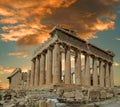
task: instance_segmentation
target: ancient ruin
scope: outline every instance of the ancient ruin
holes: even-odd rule
[[[109,88],[114,86],[113,71],[112,65],[114,56],[113,52],[103,50],[88,42],[78,37],[77,33],[72,30],[60,27],[61,26],[56,26],[50,31],[51,36],[48,40],[43,43],[36,49],[32,58],[32,68],[31,72],[28,73],[27,85],[28,89],[37,89],[49,86],[77,86],[82,87],[80,86],[89,87],[91,86],[96,87],[105,87]],[[73,71],[72,64],[73,62],[74,64],[74,69]],[[64,61],[64,65],[63,64],[63,59]],[[64,67],[64,71],[63,68],[63,66]]]
[[[9,89],[17,90],[21,90],[26,89],[27,75],[27,73],[23,72],[22,71],[20,68],[17,68],[6,78],[9,79]]]
[[[10,90],[9,90],[2,95],[3,102],[1,103],[6,107],[100,107],[98,106],[104,104],[106,100],[113,101],[112,98],[116,96],[120,94],[120,88],[119,90],[114,87],[113,68],[112,68],[114,53],[108,50],[103,50],[88,42],[78,37],[78,35],[75,31],[58,26],[56,26],[51,30],[50,34],[50,38],[43,43],[41,43],[39,47],[35,50],[34,54],[31,60],[32,62],[31,70],[27,73],[27,78],[26,88],[21,90],[20,87],[18,91]],[[15,82],[16,81],[20,81],[13,78],[14,76],[19,77],[15,74],[20,73],[19,71],[15,71],[12,75],[14,75],[12,78],[10,75],[9,80],[13,79],[14,80],[10,86],[12,90]],[[118,97],[116,97],[114,101],[117,101]]]

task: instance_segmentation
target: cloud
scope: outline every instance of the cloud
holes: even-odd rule
[[[3,74],[7,74],[13,72],[13,71],[15,68],[14,67],[2,66],[0,64],[0,74],[2,75]]]
[[[23,46],[29,45],[29,46],[43,42],[43,41],[50,36],[48,34],[50,30],[54,25],[58,24],[72,28],[77,30],[81,38],[86,39],[93,38],[97,35],[94,34],[98,31],[100,31],[107,30],[111,28],[113,29],[115,24],[114,20],[116,17],[114,10],[118,2],[118,0],[71,0],[60,0],[58,4],[58,1],[56,0],[18,0],[20,1],[12,0],[1,0],[0,3],[1,7],[0,8],[0,22],[3,26],[2,28],[3,32],[0,35],[2,40],[7,41],[15,41],[20,45],[25,45]]]
[[[8,83],[0,83],[0,88],[4,89],[8,89],[9,85]]]
[[[120,66],[120,63],[116,62],[113,62],[113,66],[117,67]]]
[[[116,38],[116,40],[120,40],[120,38]]]
[[[24,58],[28,57],[28,55],[26,51],[17,51],[15,52],[9,52],[8,55],[11,56],[23,57]]]
[[[0,76],[4,74],[9,74],[15,70],[16,68],[15,67],[5,66],[0,65]],[[29,66],[20,66],[19,68],[23,69],[22,70],[22,72],[26,72],[30,69]]]

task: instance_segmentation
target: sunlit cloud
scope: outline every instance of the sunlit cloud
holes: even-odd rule
[[[8,83],[0,83],[0,88],[4,89],[8,89],[9,85]]]
[[[115,39],[120,41],[120,38],[117,38]]]
[[[11,56],[23,57],[24,58],[28,57],[28,55],[26,51],[17,51],[15,52],[9,52],[8,55]]]
[[[120,63],[116,62],[113,62],[113,66],[117,67],[120,66]]]
[[[13,70],[16,68],[12,67],[4,66],[0,66],[0,74],[7,74],[13,72]]]
[[[22,68],[22,72],[28,72],[29,69],[30,71],[30,68],[28,67],[22,67],[21,70]]]
[[[114,20],[116,17],[116,15],[113,10],[116,6],[118,1],[116,0],[91,0],[60,0],[59,3],[55,0],[22,0],[18,1],[14,0],[1,0],[0,3],[1,7],[0,8],[0,24],[1,22],[3,26],[2,28],[3,32],[0,35],[2,40],[5,41],[15,41],[19,44],[17,45],[31,46],[42,42],[47,39],[50,35],[48,35],[49,32],[52,27],[57,24],[66,26],[73,29],[76,29],[79,34],[81,38],[85,39],[94,38],[96,37],[96,32],[111,29],[113,29],[115,24]]]
[[[114,22],[110,20],[103,22],[103,21],[99,19],[98,18],[97,23],[94,24],[93,28],[91,28],[89,29],[101,31],[106,30],[108,30],[110,28],[114,28],[114,24],[116,24]]]
[[[16,68],[15,67],[3,66],[0,65],[0,73],[1,75],[5,74],[9,74],[13,72]],[[22,72],[26,72],[31,69],[27,66],[23,67],[25,66],[21,67],[20,67],[22,71]]]

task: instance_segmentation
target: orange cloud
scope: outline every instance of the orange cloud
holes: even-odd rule
[[[60,0],[58,4],[58,0],[18,0],[20,1],[12,0],[1,0],[0,3],[1,7],[0,8],[0,12],[1,18],[0,23],[2,23],[3,27],[2,26],[3,33],[0,34],[2,40],[7,41],[16,41],[20,45],[31,45],[29,46],[43,42],[45,39],[49,37],[48,32],[49,34],[49,31],[53,26],[54,25],[58,24],[68,26],[71,28],[76,29],[79,34],[81,38],[85,39],[92,38],[96,36],[94,32],[99,31],[107,30],[111,28],[113,29],[114,27],[114,20],[116,16],[113,10],[114,10],[118,1],[116,0],[91,0]]]
[[[28,55],[26,51],[17,51],[15,52],[9,52],[8,55],[11,56],[24,57],[24,58],[28,57]]]
[[[12,71],[16,68],[12,67],[0,66],[0,74],[7,74],[12,72]]]
[[[9,88],[9,84],[7,83],[0,83],[0,88],[4,89],[8,89]]]
[[[6,74],[8,75],[9,74],[14,71],[15,67],[3,66],[0,65],[0,76]],[[25,66],[21,67],[18,68],[21,68],[23,72],[26,72],[31,68],[28,66],[23,67]]]
[[[114,24],[115,24],[113,21],[109,20],[105,21],[105,22],[99,19],[97,19],[97,21],[91,29],[90,27],[91,30],[95,31],[96,30],[100,31],[107,30],[110,28],[114,28]],[[88,29],[89,29],[90,28],[88,28]]]
[[[10,17],[5,17],[7,18],[2,18],[0,21],[0,23],[2,23],[5,24],[3,23],[8,24],[16,24],[18,22],[16,18]]]
[[[0,15],[5,16],[10,16],[14,15],[13,12],[14,11],[11,11],[6,8],[2,7],[1,9],[0,7]]]

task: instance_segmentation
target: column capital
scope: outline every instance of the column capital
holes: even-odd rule
[[[82,53],[86,56],[91,56],[91,54],[86,52]]]
[[[40,58],[41,56],[41,55],[45,55],[47,53],[44,51],[42,53],[41,51]]]
[[[34,58],[30,61],[35,62],[36,58]]]
[[[64,46],[65,50],[70,50],[71,48],[71,46],[67,45]]]
[[[89,55],[94,59],[99,59],[99,57],[96,57],[98,56],[91,54],[93,55]]]
[[[52,50],[53,48],[53,46],[49,46],[47,50],[48,52],[48,50]]]

